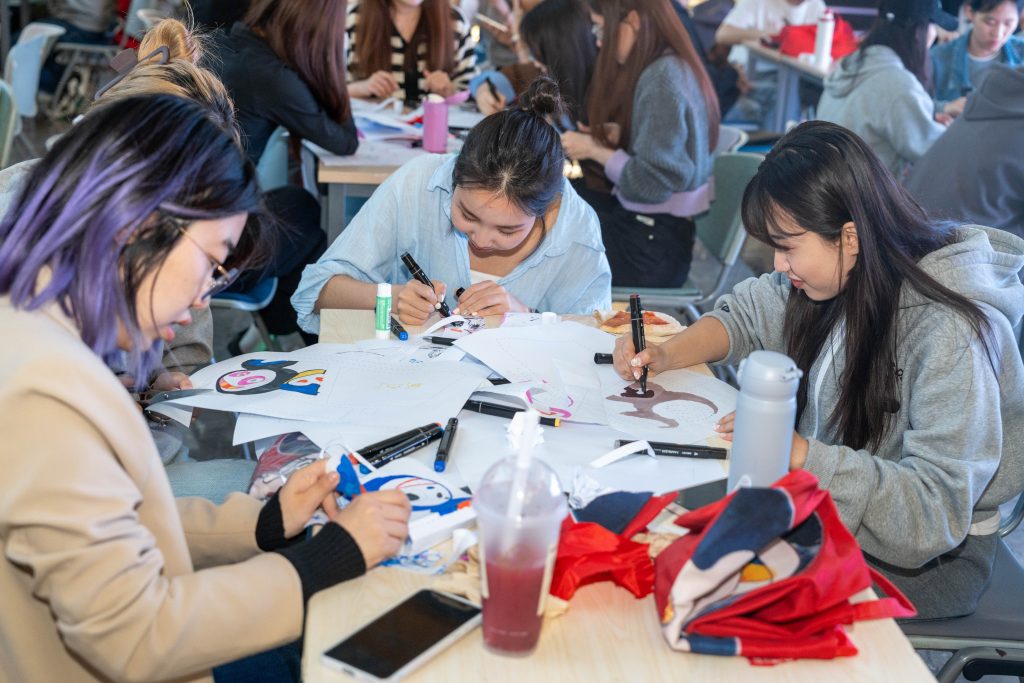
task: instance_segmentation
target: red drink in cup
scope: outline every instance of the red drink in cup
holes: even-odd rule
[[[494,652],[509,655],[528,655],[536,646],[541,630],[544,607],[550,584],[561,524],[567,512],[566,502],[555,474],[548,466],[534,458],[521,482],[524,486],[518,517],[509,517],[509,499],[513,494],[516,465],[515,458],[507,458],[494,465],[486,474],[474,498],[481,535],[482,563],[483,629],[485,647]]]

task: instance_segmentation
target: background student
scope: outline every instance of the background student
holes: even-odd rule
[[[289,131],[291,148],[295,150],[304,138],[334,153],[343,155],[354,154],[359,144],[344,82],[345,66],[344,35],[336,28],[344,22],[346,0],[325,0],[312,12],[307,0],[254,0],[243,21],[235,24],[221,44],[219,73],[235,102],[242,139],[251,160],[257,164],[273,131],[281,125]],[[272,214],[282,222],[281,245],[264,268],[244,274],[232,289],[245,292],[267,276],[278,277],[278,287],[272,302],[259,313],[267,328],[284,350],[315,341],[312,337],[301,338],[289,299],[298,284],[304,266],[316,260],[326,248],[326,236],[321,226],[319,201],[296,185],[269,190],[266,199]],[[248,351],[259,338],[253,328],[228,345],[233,354]]]
[[[293,476],[281,493],[264,506],[244,494],[235,494],[221,507],[199,499],[174,499],[143,418],[104,360],[124,350],[135,377],[147,377],[161,338],[172,323],[187,324],[190,308],[206,305],[208,291],[224,279],[223,269],[245,264],[263,242],[256,175],[233,139],[197,103],[161,95],[128,99],[96,111],[71,129],[33,170],[25,191],[0,223],[0,351],[0,425],[6,444],[0,455],[6,486],[0,505],[0,580],[5,598],[0,623],[4,674],[23,681],[209,680],[210,668],[296,640],[302,632],[305,601],[318,590],[357,575],[397,550],[407,534],[408,503],[402,494],[366,494],[341,512],[329,504],[337,478],[315,464]],[[312,513],[323,504],[332,521],[312,540],[295,542]]]
[[[956,117],[962,113],[967,95],[979,81],[982,74],[992,65],[1004,64],[1012,67],[1024,62],[1024,38],[1012,35],[1017,29],[1024,0],[970,0],[964,4],[964,12],[972,26],[956,40],[931,47],[932,76],[934,87],[935,110]]]
[[[928,47],[935,37],[932,22],[947,30],[955,30],[957,19],[941,10],[938,0],[881,0],[877,21],[856,52],[844,58],[825,80],[825,88],[817,109],[818,118],[845,126],[863,138],[897,179],[903,179],[913,163],[919,159],[944,131],[945,127],[933,119],[934,107],[929,92],[930,88]]]
[[[971,222],[1006,230],[1024,238],[1024,135],[1024,64],[1014,69],[996,64],[980,78],[962,114],[915,165],[906,184],[907,189],[932,217]]]
[[[469,26],[460,13],[445,0],[352,0],[348,10],[346,29],[346,53],[350,95],[361,98],[386,98],[398,93],[405,101],[419,101],[425,93],[435,93],[446,97],[466,88],[476,69],[475,44],[469,32]]]
[[[563,114],[555,83],[543,77],[533,84],[518,107],[489,116],[473,128],[458,156],[427,155],[404,165],[377,189],[319,262],[307,268],[293,301],[304,330],[316,332],[321,308],[374,308],[377,283],[392,283],[395,312],[406,323],[421,324],[444,298],[455,312],[479,315],[532,310],[582,314],[610,306],[610,275],[596,217],[563,177],[564,153],[557,132],[547,121]],[[434,283],[434,290],[414,280],[398,257],[407,250]]]
[[[710,200],[711,151],[717,142],[719,115],[717,99],[699,57],[668,0],[600,0],[595,15],[600,47],[588,102],[589,132],[566,132],[562,141],[571,159],[596,161],[614,187],[608,192],[583,187],[579,192],[598,213],[615,286],[680,287],[687,280],[696,230],[691,217],[709,208]]]
[[[629,339],[617,341],[615,367],[627,379],[647,363],[653,373],[710,361],[735,363],[759,348],[787,353],[803,371],[789,469],[804,468],[820,478],[867,557],[913,601],[921,618],[951,617],[971,613],[990,576],[995,551],[1000,504],[1016,496],[1024,486],[1024,370],[1012,330],[1024,313],[1024,288],[1016,274],[1024,264],[1024,240],[997,230],[931,222],[862,140],[846,129],[824,122],[809,122],[795,128],[772,149],[743,195],[743,224],[752,236],[775,249],[775,272],[741,282],[698,322],[664,344],[634,355]],[[729,436],[734,423],[731,415],[721,421],[719,431]]]
[[[526,44],[533,61],[479,74],[471,80],[470,88],[481,112],[487,115],[501,110],[527,88],[538,75],[545,73],[557,82],[568,116],[568,124],[574,126],[576,121],[586,122],[586,96],[597,57],[597,49],[588,8],[581,0],[544,0],[523,16],[519,29],[520,40]],[[492,93],[486,81],[491,81],[497,94],[497,99]]]

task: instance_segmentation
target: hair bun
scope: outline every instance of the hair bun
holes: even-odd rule
[[[180,59],[198,66],[203,58],[205,53],[203,44],[198,34],[188,28],[179,19],[165,18],[152,27],[144,36],[138,49],[138,54],[140,58],[146,55],[162,46],[168,46],[170,60]]]
[[[522,109],[546,119],[551,118],[560,119],[566,112],[565,104],[560,95],[559,87],[554,80],[546,76],[539,76],[529,86],[526,93],[521,97]]]

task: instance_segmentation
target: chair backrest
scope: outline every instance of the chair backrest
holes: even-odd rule
[[[167,16],[160,10],[156,9],[141,9],[136,12],[136,15],[142,24],[142,33],[147,32],[163,19]]]
[[[24,42],[20,42],[12,47],[5,62],[4,79],[12,87],[19,114],[24,117],[33,118],[37,115],[37,102],[40,74],[43,62],[43,53],[46,46],[47,36],[39,35],[37,37]]]
[[[123,33],[122,43],[126,43],[128,38],[133,38],[140,41],[147,29],[145,22],[139,14],[140,10],[145,10],[156,9],[160,4],[159,0],[131,0],[128,10],[125,17],[125,23]]]
[[[282,127],[278,127],[271,135],[257,164],[257,175],[261,189],[265,192],[288,184],[288,132]]]
[[[723,153],[714,159],[713,177],[714,181],[714,199],[709,210],[695,218],[697,236],[711,254],[727,267],[735,263],[745,238],[741,217],[741,203],[744,190],[756,172],[764,156],[750,153]]]
[[[721,125],[719,129],[719,136],[716,148],[713,153],[720,154],[730,152],[735,152],[745,144],[749,138],[748,134],[741,129],[733,126]]]
[[[28,42],[39,36],[44,36],[46,39],[43,52],[43,62],[48,57],[54,46],[61,36],[67,32],[65,28],[60,26],[43,22],[31,22],[24,27],[19,36],[18,41],[19,44]]]
[[[18,116],[14,95],[12,90],[6,82],[0,80],[0,168],[5,168],[8,164],[9,155],[15,133],[15,127]]]

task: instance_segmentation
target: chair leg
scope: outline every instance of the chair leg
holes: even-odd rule
[[[265,324],[258,312],[252,312],[251,315],[252,320],[265,344],[268,351],[279,351],[279,348],[267,329]]]
[[[1009,673],[1016,674],[1020,669],[1016,667],[1024,667],[1024,651],[992,648],[988,647],[969,647],[954,652],[951,658],[936,676],[939,683],[954,683],[963,672],[968,680],[977,680],[987,673]],[[967,676],[966,667],[975,668],[970,665],[976,662],[989,662],[993,664],[991,671],[973,671],[971,676]],[[980,665],[977,669],[984,669]]]

